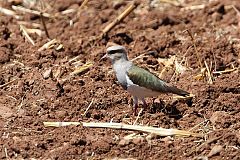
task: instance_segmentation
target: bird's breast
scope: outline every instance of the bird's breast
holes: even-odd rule
[[[129,65],[124,64],[120,63],[115,63],[113,66],[113,68],[116,74],[117,79],[121,86],[126,90],[128,85],[126,77],[127,73],[128,68],[129,70]]]

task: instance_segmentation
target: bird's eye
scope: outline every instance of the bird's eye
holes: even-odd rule
[[[117,52],[114,50],[109,50],[111,51],[106,52],[111,55]]]
[[[125,51],[122,49],[117,49],[115,50],[111,50],[107,52],[109,54],[122,53]]]

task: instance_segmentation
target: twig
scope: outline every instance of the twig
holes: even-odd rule
[[[182,10],[191,10],[204,9],[205,7],[205,5],[203,4],[200,5],[188,6],[181,9]]]
[[[187,31],[192,40],[195,52],[197,56],[201,70],[203,67],[203,65],[202,65],[200,57],[197,49],[196,46],[195,40],[191,32],[189,32],[191,31],[187,29],[186,31]]]
[[[85,111],[83,115],[82,113],[82,116],[85,116],[89,109],[92,105],[94,101],[94,99],[92,99],[92,100]]]
[[[70,73],[70,76],[73,76],[81,73],[89,70],[91,66],[92,67],[93,66],[93,62],[85,62],[87,63],[75,69],[74,71]]]
[[[142,113],[143,109],[142,107],[141,109],[138,113],[137,117],[133,124],[134,126],[136,124],[139,118],[141,113]]]
[[[81,5],[78,9],[78,16],[79,14],[79,10],[80,12],[85,5],[86,5],[89,0],[84,0]]]
[[[38,51],[42,51],[49,48],[49,47],[55,43],[57,43],[57,40],[56,39],[52,39],[52,40],[46,43],[40,48],[39,47]]]
[[[175,129],[169,129],[159,128],[147,126],[134,125],[130,125],[119,123],[104,123],[86,122],[47,122],[43,122],[45,127],[57,127],[73,125],[81,125],[81,123],[84,127],[99,128],[104,128],[121,129],[130,130],[144,132],[152,133],[161,136],[189,136],[202,137],[202,134],[193,133],[188,131],[179,130]]]
[[[240,16],[240,12],[233,4],[232,7],[236,12],[238,16]]]
[[[167,3],[177,6],[180,6],[180,2],[177,0],[176,1],[172,0],[159,0],[160,2]]]
[[[101,37],[105,36],[112,28],[120,22],[128,15],[137,7],[137,3],[133,2],[135,3],[132,4],[122,13],[111,23],[108,25],[103,29]]]
[[[212,76],[206,61],[204,61],[204,63],[206,67],[209,79],[208,81],[211,85],[213,83]]]
[[[77,56],[73,58],[68,61],[70,63],[78,59],[79,57],[80,59],[80,55]]]
[[[50,38],[50,37],[47,29],[43,15],[42,11],[40,14],[42,24],[46,35],[49,40]]]
[[[147,52],[143,53],[136,57],[130,60],[132,61],[132,62],[136,60],[141,58],[147,54],[149,52],[145,51]]]
[[[80,15],[83,8],[87,3],[89,0],[84,0],[79,8],[76,10],[77,12],[76,16],[72,19],[72,23],[77,21],[78,20]]]
[[[0,85],[0,89],[5,87],[10,84],[11,84],[17,80],[18,78],[15,79],[6,83],[2,85]]]
[[[234,69],[230,69],[222,71],[217,71],[211,72],[214,74],[222,74],[232,72],[236,70],[238,70],[238,68],[232,68]]]
[[[199,123],[187,131],[191,131],[201,125],[207,122],[208,121],[210,120],[206,119],[205,120]]]
[[[214,70],[212,71],[216,71],[217,66],[216,59],[213,49],[213,47],[211,47],[211,51],[213,55],[214,63]]]
[[[34,33],[38,35],[39,36],[43,35],[42,34],[42,31],[39,29],[33,29],[25,28],[28,33]]]
[[[23,105],[23,98],[24,100],[23,96],[20,104],[17,108],[17,112],[18,114]]]
[[[185,96],[174,96],[171,98],[178,100],[186,100],[194,98],[196,96],[194,94],[190,94],[190,95],[183,97]]]
[[[159,128],[147,126],[134,125],[130,125],[118,123],[96,123],[92,122],[86,123],[84,121],[83,126],[85,127],[102,128],[107,128],[122,129],[138,131],[146,132],[151,133],[155,133],[156,135],[165,136],[171,136],[175,135],[184,136],[200,136],[199,134],[193,133],[191,132],[174,129],[169,129]]]
[[[39,15],[41,15],[41,12],[34,10],[29,9],[19,6],[12,6],[12,7],[14,10],[24,12],[33,14],[41,16]],[[45,17],[52,18],[52,16],[50,14],[46,13],[42,13],[43,16]]]
[[[4,149],[6,159],[10,158],[8,156],[7,148],[5,146]]]
[[[4,13],[3,14],[15,17],[17,19],[21,19],[22,17],[16,14],[17,13],[13,11],[5,8],[0,7],[0,12]]]
[[[40,28],[41,26],[41,24],[35,23],[30,22],[32,23],[24,21],[17,21],[17,22],[19,25],[30,26],[37,28]]]
[[[76,12],[76,10],[74,9],[68,9],[61,12],[61,14],[64,14],[62,15],[67,14],[68,14]]]
[[[20,25],[20,29],[25,37],[27,38],[30,43],[32,43],[32,45],[36,45],[35,44],[34,42],[28,34],[25,27],[22,25]]]
[[[42,1],[40,1],[41,7],[40,12],[40,16],[43,27],[46,35],[49,40],[50,38],[46,25],[43,15],[44,6]]]

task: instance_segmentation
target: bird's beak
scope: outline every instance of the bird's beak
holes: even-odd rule
[[[101,61],[109,56],[106,54],[99,60]]]

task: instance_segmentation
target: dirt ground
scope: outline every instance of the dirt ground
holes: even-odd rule
[[[1,7],[12,10],[12,5],[19,5],[36,10],[40,9],[54,17],[44,19],[50,39],[56,39],[59,43],[51,48],[39,50],[48,40],[42,24],[41,16],[19,11],[14,11],[21,19],[0,12],[0,132],[1,138],[0,145],[0,159],[118,159],[122,158],[141,159],[240,159],[240,76],[239,72],[240,62],[240,16],[237,12],[240,8],[239,0],[218,0],[206,1],[198,0],[190,1],[184,0],[178,3],[160,3],[154,0],[142,0],[136,9],[117,25],[105,37],[99,37],[103,29],[128,7],[131,1],[90,1],[81,9],[82,0],[69,0],[43,1],[42,9],[39,4],[29,5],[20,0],[4,0],[0,2]],[[183,101],[174,99],[172,94],[147,99],[149,107],[139,117],[137,124],[157,127],[181,129],[204,134],[204,137],[154,137],[150,140],[145,138],[149,135],[144,133],[122,130],[99,128],[87,128],[80,126],[54,127],[44,127],[43,122],[71,121],[82,122],[119,122],[133,124],[137,117],[133,115],[131,97],[118,83],[109,60],[98,61],[105,54],[107,42],[114,42],[124,46],[129,50],[129,59],[138,58],[133,62],[149,70],[166,81],[195,95],[190,106]],[[20,24],[29,29],[40,29],[41,35],[34,33],[28,33],[35,44],[30,43],[20,28]],[[133,133],[139,135],[142,139],[124,144],[120,142],[128,135]],[[82,66],[87,63],[91,64],[89,68],[78,74],[71,75],[77,66]],[[175,60],[171,65],[166,66],[166,60],[173,59],[174,56]],[[84,113],[91,102],[91,105],[84,116]],[[213,83],[209,82],[211,76]]]

